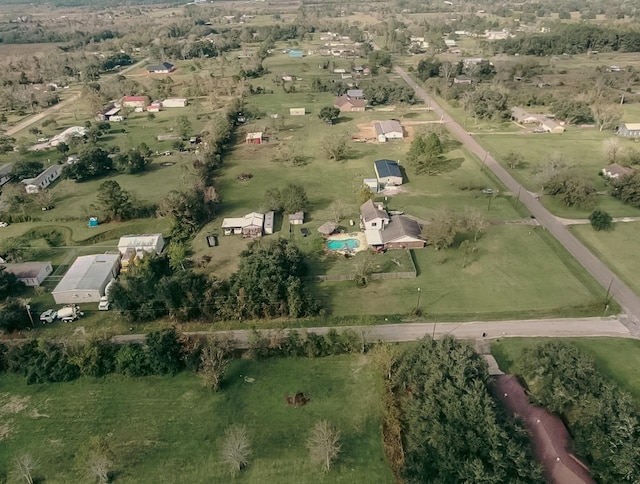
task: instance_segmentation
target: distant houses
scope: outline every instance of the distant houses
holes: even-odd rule
[[[265,218],[264,214],[252,212],[242,217],[234,218],[224,218],[222,224],[222,228],[225,235],[241,235],[245,238],[257,238],[263,235],[264,218]]]
[[[49,166],[38,175],[36,177],[22,180],[22,182],[25,186],[26,193],[35,194],[48,187],[56,180],[59,178],[62,173],[62,165],[56,165],[58,164]]]
[[[155,65],[151,65],[147,66],[147,72],[150,73],[160,73],[165,74],[173,72],[175,70],[175,66],[172,64],[168,62],[162,62],[161,64]]]
[[[619,136],[633,138],[640,138],[640,123],[625,123],[620,125],[617,129],[617,133]]]
[[[518,107],[513,107],[511,110],[511,115],[512,119],[521,124],[537,124],[539,129],[545,132],[559,134],[564,132],[565,128],[557,122],[541,114],[530,113]]]
[[[386,142],[390,140],[399,139],[403,139],[404,135],[403,129],[401,125],[398,121],[392,120],[387,120],[374,123],[374,127],[376,134],[378,142],[382,143]]]

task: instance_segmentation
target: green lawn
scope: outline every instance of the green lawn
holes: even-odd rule
[[[0,477],[8,473],[16,456],[28,451],[39,460],[40,467],[36,474],[48,483],[84,482],[74,466],[74,454],[87,445],[91,436],[106,436],[113,451],[118,483],[190,482],[230,482],[218,458],[223,430],[232,424],[243,424],[249,429],[253,452],[250,465],[238,480],[243,482],[274,483],[392,482],[392,477],[383,456],[379,415],[377,384],[369,358],[364,356],[340,356],[314,360],[300,359],[281,359],[265,361],[235,360],[230,367],[225,387],[218,395],[204,389],[196,375],[182,374],[172,378],[150,377],[135,379],[113,376],[100,380],[83,379],[72,383],[26,386],[20,378],[4,376],[0,380],[0,427],[6,435],[0,444]],[[310,429],[319,419],[327,419],[342,432],[342,451],[334,469],[326,476],[309,464],[305,444]],[[284,396],[300,391],[307,393],[312,398],[306,406],[297,408],[284,405]],[[244,383],[243,376],[254,378],[254,383]]]
[[[616,223],[610,231],[596,231],[589,225],[574,226],[572,230],[576,236],[586,244],[592,251],[627,283],[636,293],[640,294],[640,259],[634,255],[638,253],[639,244],[640,224],[631,222],[632,223]]]
[[[615,382],[623,389],[631,394],[640,406],[640,374],[638,370],[640,366],[640,341],[631,339],[609,338],[580,338],[567,340],[594,358],[600,370],[606,377]],[[507,373],[518,373],[520,369],[518,359],[524,349],[546,341],[546,338],[527,339],[523,338],[506,338],[492,342],[491,350],[502,370]]]
[[[601,314],[604,292],[595,282],[546,232],[521,225],[493,226],[478,243],[478,252],[471,263],[463,267],[464,257],[457,249],[438,251],[428,248],[413,251],[419,275],[416,279],[373,281],[364,289],[356,288],[352,282],[329,282],[313,284],[316,294],[334,317],[361,314],[409,314],[416,306],[420,287],[420,307],[425,317],[444,320],[497,319],[517,317],[541,317],[555,315]]]

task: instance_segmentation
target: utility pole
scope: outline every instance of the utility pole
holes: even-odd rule
[[[31,322],[32,328],[34,328],[34,322],[30,309],[30,304],[25,304],[25,307],[27,311],[27,313]]]
[[[492,193],[491,195],[489,195],[488,207],[487,210],[490,211],[491,203],[493,197]]]
[[[517,197],[515,210],[516,209],[517,210],[519,206],[520,200],[520,195],[522,187],[522,185],[519,186]]]
[[[418,294],[417,298],[417,302],[415,312],[417,316],[419,308],[421,292],[421,287],[418,287],[417,290]]]

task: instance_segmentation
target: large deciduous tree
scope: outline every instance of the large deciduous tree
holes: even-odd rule
[[[113,163],[107,152],[101,148],[92,145],[84,148],[79,154],[77,160],[73,163],[65,166],[63,172],[64,177],[77,181],[83,181],[90,178],[103,175],[107,173],[112,169]]]
[[[334,124],[338,119],[340,115],[340,109],[334,106],[326,106],[322,108],[321,107],[318,117],[326,123],[329,124]]]
[[[625,203],[640,208],[640,170],[636,170],[633,173],[625,175],[612,181],[612,187],[611,194]]]
[[[347,138],[346,133],[341,135],[326,135],[321,141],[321,147],[327,157],[337,161],[343,160],[346,156],[348,151]]]
[[[0,266],[0,302],[8,297],[17,295],[23,290],[25,286],[23,282],[19,280],[16,275],[6,270],[6,266]]]
[[[94,208],[99,211],[109,220],[121,221],[130,219],[135,217],[138,210],[132,194],[126,190],[122,189],[118,182],[114,180],[107,180],[98,187],[97,194],[97,201],[94,205]]]
[[[425,173],[429,175],[434,175],[439,174],[447,161],[444,155],[444,149],[440,138],[433,132],[428,135],[419,135],[415,137],[406,156],[408,161],[415,167],[418,173]]]

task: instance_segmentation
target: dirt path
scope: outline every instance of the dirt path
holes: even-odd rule
[[[508,321],[449,323],[405,323],[370,326],[316,327],[297,329],[297,331],[323,335],[332,329],[340,330],[350,329],[361,335],[366,341],[373,342],[379,341],[400,342],[415,341],[427,335],[439,338],[447,336],[468,340],[485,339],[493,339],[505,337],[609,337],[638,338],[639,336],[632,335],[628,328],[616,318],[586,318],[578,319],[512,320]],[[252,330],[232,330],[230,331],[214,331],[184,332],[188,335],[227,337],[235,340],[239,348],[247,348]],[[143,342],[145,338],[144,334],[115,335],[113,339],[116,343]],[[266,336],[279,333],[288,334],[289,328],[279,330],[259,330],[260,333]]]
[[[537,220],[543,228],[547,229],[565,248],[621,306],[630,317],[626,321],[634,332],[640,332],[640,297],[633,292],[627,284],[623,281],[570,232],[567,226],[562,223],[552,214],[531,194],[514,179],[508,171],[504,168],[459,124],[442,108],[400,67],[396,66],[394,70],[436,114],[441,116],[449,131],[472,153],[482,160],[485,167],[491,170],[512,193],[521,193],[520,200],[523,204]]]

